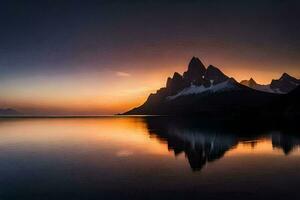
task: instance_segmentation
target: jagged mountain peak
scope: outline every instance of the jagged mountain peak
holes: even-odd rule
[[[167,86],[158,90],[155,94],[150,95],[144,104],[125,113],[130,115],[134,114],[177,115],[197,115],[215,119],[229,118],[240,118],[240,116],[253,117],[257,117],[257,111],[262,110],[258,117],[268,116],[273,117],[275,109],[275,117],[279,117],[292,116],[296,115],[300,117],[300,106],[298,105],[300,93],[300,80],[296,79],[285,73],[277,80],[273,80],[271,84],[266,85],[262,85],[258,83],[252,78],[245,80],[240,83],[236,82],[236,80],[225,75],[221,70],[211,64],[206,68],[198,58],[193,57],[188,66],[188,70],[182,75],[177,72],[167,79]],[[276,103],[278,101],[284,99],[284,105]],[[264,107],[270,103],[273,104],[267,108]],[[288,93],[288,95],[277,95]]]
[[[173,79],[182,79],[182,76],[177,72],[176,71],[173,75]]]
[[[285,80],[297,82],[298,80],[294,77],[286,73],[283,73],[279,80]]]
[[[172,78],[169,77],[166,84],[167,92],[170,96],[175,94],[179,92],[185,88],[191,86],[191,85],[209,87],[212,85],[215,85],[224,82],[230,78],[224,74],[220,69],[212,65],[209,65],[207,69],[205,67],[198,57],[193,57],[190,62],[188,66],[188,71],[184,72],[183,76],[181,75],[177,72],[175,72]]]
[[[265,85],[259,84],[252,78],[249,80],[244,80],[240,82],[241,84],[249,87],[253,89],[261,91],[270,93],[285,94],[290,92],[294,89],[299,85],[300,85],[300,80],[297,79],[286,73],[283,73],[281,77],[278,79],[273,79],[270,84]]]
[[[170,95],[171,95],[181,90],[189,84],[184,80],[182,75],[181,75],[177,72],[176,72],[174,73],[172,78],[169,77],[167,80],[166,88],[167,90],[167,94]]]
[[[248,80],[251,82],[256,84],[256,82],[252,77]]]
[[[255,87],[256,87],[260,84],[257,84],[257,83],[252,77],[248,80],[243,80],[240,82],[241,84],[251,88],[255,89]]]
[[[193,57],[189,63],[188,68],[188,69],[183,75],[184,79],[185,79],[191,82],[196,81],[202,78],[204,75],[206,71],[206,69],[204,65],[200,60],[199,58],[195,57]]]
[[[172,78],[170,77],[168,77],[166,84],[166,88],[170,87],[172,82]]]
[[[249,107],[254,107],[264,101],[268,101],[268,98],[272,95],[261,92],[258,92],[240,84],[234,79],[227,76],[218,68],[210,64],[206,69],[198,57],[193,57],[188,65],[188,69],[182,76],[177,72],[174,73],[172,77],[169,77],[165,88],[161,88],[154,94],[150,95],[144,104],[125,113],[126,114],[182,114],[187,113],[191,114],[212,112],[208,114],[219,116],[231,111],[228,107],[239,110],[236,112],[244,112],[243,108],[249,109]],[[238,104],[241,106],[234,107]],[[242,106],[242,110],[238,109]]]
[[[270,85],[270,88],[274,90],[279,91],[282,93],[288,93],[292,91],[294,89],[299,85],[300,85],[300,80],[299,80],[294,77],[293,77],[286,73],[285,73],[277,80],[273,79]]]
[[[220,69],[212,65],[209,65],[204,76],[205,79],[213,82],[214,84],[226,81],[229,77],[224,74]]]
[[[250,78],[249,83],[249,87],[253,87],[258,85],[256,81],[252,78]]]
[[[188,69],[198,68],[201,67],[199,68],[204,68],[205,70],[205,66],[204,65],[198,57],[192,57],[192,59],[191,59],[189,64]]]

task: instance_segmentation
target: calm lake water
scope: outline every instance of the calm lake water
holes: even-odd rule
[[[300,141],[300,132],[292,130],[281,130],[271,129],[266,126],[259,128],[249,123],[250,129],[243,125],[229,126],[225,123],[213,122],[208,123],[195,119],[181,119],[162,117],[99,117],[97,118],[54,118],[0,119],[0,199],[105,199],[238,199],[263,199],[270,198],[277,199],[300,198],[300,153],[299,149]]]

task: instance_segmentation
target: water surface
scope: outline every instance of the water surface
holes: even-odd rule
[[[100,117],[96,118],[38,118],[0,119],[0,199],[175,199],[262,199],[271,198],[275,199],[300,198],[299,192],[300,178],[300,132],[292,130],[279,130],[275,128],[247,126],[225,126],[218,123],[207,123],[200,120],[181,119],[162,117]]]

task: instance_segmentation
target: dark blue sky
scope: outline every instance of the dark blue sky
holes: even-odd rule
[[[114,71],[132,74],[154,74],[163,68],[164,73],[160,76],[156,76],[155,81],[176,70],[184,70],[186,63],[193,56],[198,56],[207,64],[212,64],[216,65],[238,79],[249,78],[245,72],[249,70],[249,75],[257,76],[260,81],[270,81],[272,76],[277,76],[284,71],[300,77],[300,1],[279,0],[267,1],[212,1],[113,1],[79,1],[43,0],[31,1],[1,0],[0,5],[0,84],[9,79],[18,82],[10,89],[9,93],[17,92],[21,79],[42,76],[49,76],[48,82],[57,80],[58,75],[62,80],[65,74],[71,80],[70,75],[84,73],[88,75],[98,73],[100,78],[109,80],[101,84],[109,85],[113,78],[108,78],[107,71]],[[37,82],[31,83],[27,84],[43,84]]]
[[[71,64],[73,68],[80,68],[80,64],[93,62],[110,63],[119,58],[123,60],[138,60],[161,55],[157,51],[163,52],[171,48],[202,49],[208,48],[212,52],[221,48],[226,48],[228,52],[238,49],[243,51],[240,56],[252,59],[258,56],[268,60],[278,56],[287,61],[299,59],[300,45],[300,16],[299,1],[284,1],[280,0],[266,1],[150,1],[63,1],[56,0],[48,1],[20,1],[11,0],[7,1],[1,1],[0,14],[1,33],[0,38],[0,65],[2,74],[26,71],[56,70],[52,68],[68,70]]]

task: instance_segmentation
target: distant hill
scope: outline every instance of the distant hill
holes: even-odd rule
[[[13,109],[9,108],[5,109],[0,109],[0,116],[9,116],[20,115],[21,113]]]

